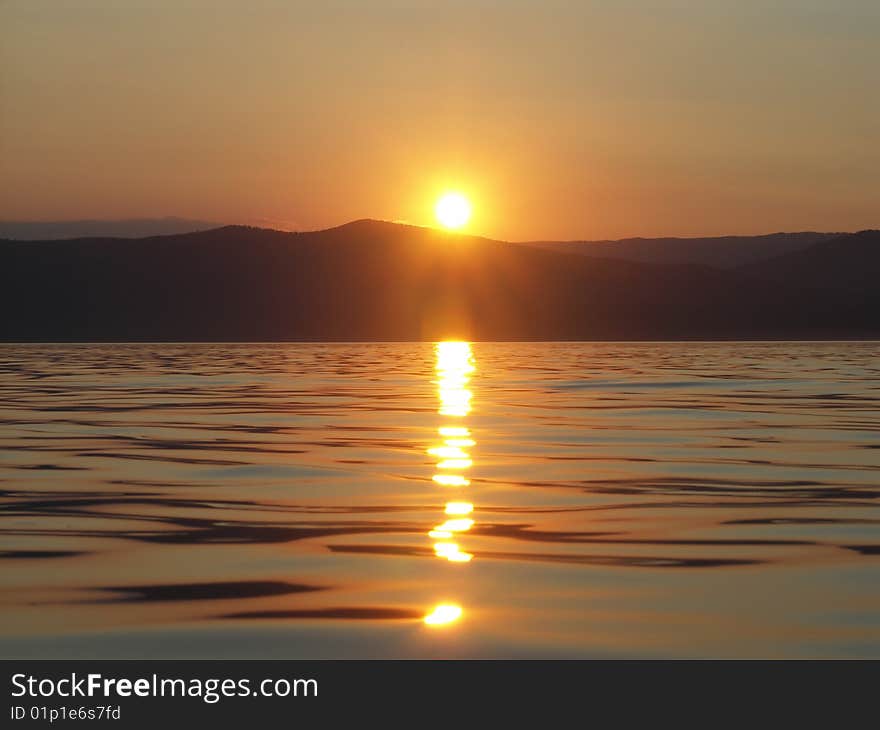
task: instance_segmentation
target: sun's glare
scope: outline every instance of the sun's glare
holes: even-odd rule
[[[465,225],[471,217],[472,209],[470,202],[464,195],[456,192],[449,192],[440,197],[435,206],[435,215],[440,224],[448,228],[453,229],[459,228]]]

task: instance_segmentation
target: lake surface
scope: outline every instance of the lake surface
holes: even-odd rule
[[[387,657],[880,657],[880,343],[447,343],[443,344],[230,344],[0,345],[0,657],[362,658]]]

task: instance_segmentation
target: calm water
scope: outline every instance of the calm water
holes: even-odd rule
[[[880,657],[880,343],[642,344],[457,344],[105,345],[0,345],[0,656],[140,657]]]

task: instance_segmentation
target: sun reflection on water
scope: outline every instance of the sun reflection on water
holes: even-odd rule
[[[470,514],[473,510],[473,504],[466,502],[447,502],[445,508],[445,514],[450,515],[465,515]]]
[[[438,427],[439,442],[428,449],[428,454],[437,458],[433,482],[444,487],[462,488],[471,485],[463,472],[472,467],[473,461],[469,450],[476,445],[471,433],[461,422],[471,411],[472,393],[467,386],[476,367],[469,342],[438,342],[435,349],[436,359],[435,371],[439,402],[438,413],[447,419],[453,419],[454,426],[448,420]],[[475,523],[471,517],[474,507],[472,503],[463,501],[450,501],[445,504],[444,511],[445,520],[433,527],[427,534],[433,541],[434,555],[451,563],[467,563],[473,559],[473,554],[464,551],[454,539],[471,529]],[[439,604],[423,619],[427,625],[447,624],[459,619],[463,613],[460,606],[449,604]]]
[[[462,614],[462,610],[460,606],[453,604],[439,604],[423,618],[425,624],[432,625],[443,625],[451,623],[459,619]]]

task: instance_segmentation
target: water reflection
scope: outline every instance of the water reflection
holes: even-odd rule
[[[424,617],[424,623],[428,625],[443,625],[451,623],[459,619],[462,614],[462,610],[460,606],[453,604],[438,604],[431,612]]]
[[[435,347],[436,362],[435,367],[437,391],[439,402],[438,413],[443,419],[438,428],[439,443],[428,449],[428,453],[437,459],[433,481],[442,487],[463,488],[471,484],[463,472],[474,465],[470,450],[476,444],[463,421],[471,411],[472,393],[468,387],[475,365],[470,343],[464,342],[440,342]],[[465,501],[448,501],[444,509],[445,520],[435,525],[427,534],[433,541],[434,556],[452,563],[467,563],[473,559],[473,554],[462,549],[457,540],[458,535],[472,529],[474,520],[466,515],[473,514],[473,504]],[[461,607],[441,605],[425,617],[425,623],[432,625],[446,624],[458,619],[462,613]]]
[[[566,344],[387,344],[383,345],[0,345],[0,656],[100,656],[302,658],[683,656],[880,657],[880,448],[880,343]]]

